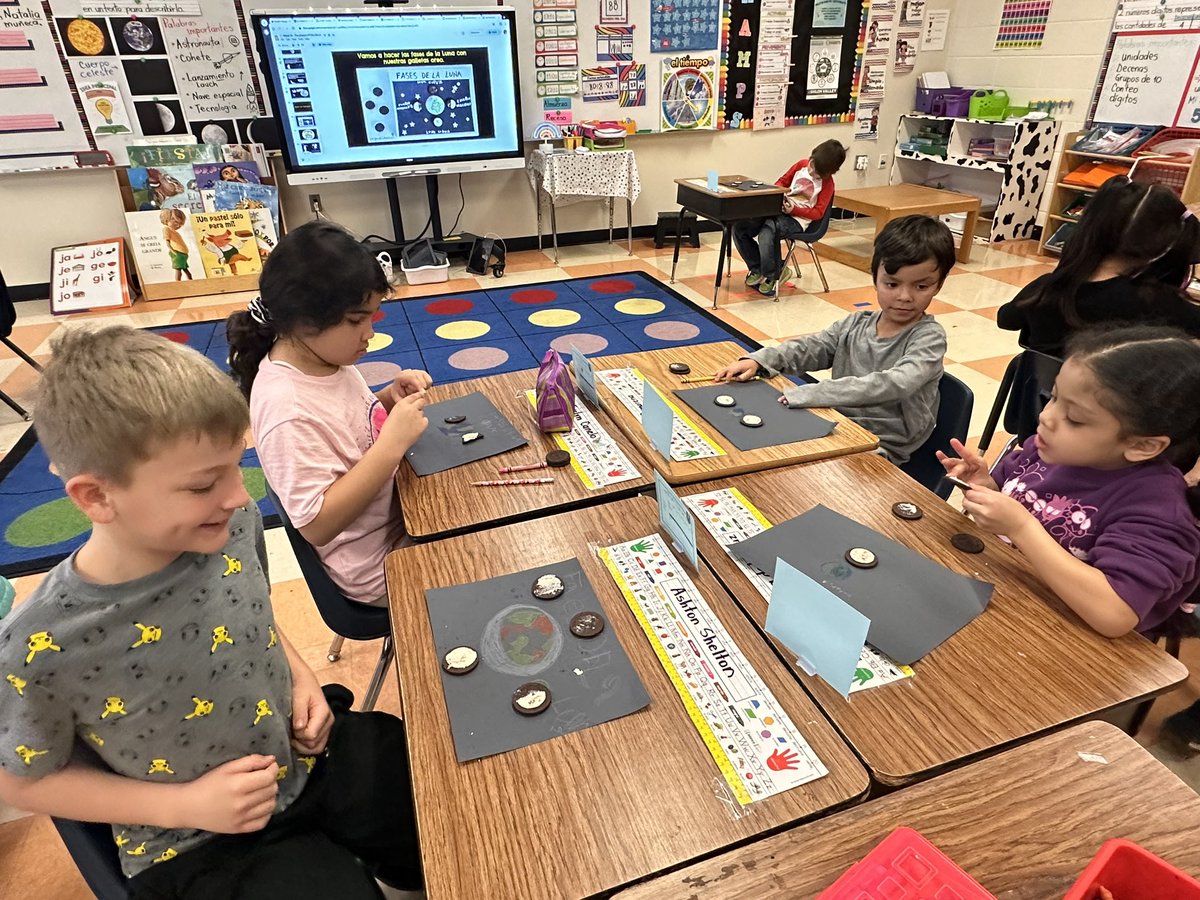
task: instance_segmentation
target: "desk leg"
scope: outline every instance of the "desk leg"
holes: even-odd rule
[[[628,249],[630,257],[634,255],[632,243],[632,201],[627,198],[627,233]]]
[[[559,259],[557,235],[556,212],[553,200],[553,196],[550,199],[550,212],[551,226],[554,254],[554,262],[557,267]]]
[[[543,215],[542,190],[540,185],[536,193],[537,241],[537,245],[539,252],[543,249]]]
[[[613,241],[614,209],[614,198],[610,196],[607,200],[608,212],[608,241],[610,245]]]
[[[719,255],[714,287],[713,302],[712,309],[718,309],[718,294],[722,280],[722,276],[724,267],[722,263],[728,255],[729,259],[729,264],[731,267],[731,227],[727,224],[722,223],[722,238]]]
[[[680,252],[682,229],[684,219],[685,207],[681,207],[678,217],[675,238],[673,258],[670,280],[670,283],[675,283],[676,270],[679,258]]]
[[[973,243],[979,210],[978,204],[967,212],[967,217],[965,221],[957,256],[958,261],[964,263],[969,262]]]

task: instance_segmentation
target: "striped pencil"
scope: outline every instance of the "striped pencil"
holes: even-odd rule
[[[515,466],[506,466],[498,469],[498,474],[507,474],[516,472],[536,470],[541,469],[548,468],[548,464],[543,461],[541,462]]]
[[[714,381],[713,376],[697,376],[695,377],[685,377],[681,379],[681,383],[687,384],[701,382],[710,382]],[[761,376],[754,376],[747,381],[758,381],[762,380]]]
[[[494,480],[471,482],[471,486],[485,486],[489,487],[496,486],[525,485],[532,485],[553,483],[556,480],[552,477],[546,477],[542,478],[515,479],[509,480]]]

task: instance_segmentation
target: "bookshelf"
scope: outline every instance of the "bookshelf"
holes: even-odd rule
[[[1060,179],[1090,159],[1122,164],[1131,169],[1139,157],[1070,150],[1086,132],[1076,131],[1067,134],[1055,171],[1046,221],[1039,243],[1039,251],[1045,255],[1058,255],[1061,251],[1059,247],[1047,244],[1065,223],[1079,222],[1079,216],[1070,213],[1080,200],[1095,193],[1096,189],[1067,184]],[[1190,163],[1156,159],[1149,165],[1150,160],[1144,157],[1134,176],[1136,181],[1167,183],[1178,191],[1185,205],[1200,202],[1200,153]]]

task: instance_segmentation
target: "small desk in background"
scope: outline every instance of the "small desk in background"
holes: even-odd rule
[[[510,896],[533,900],[587,897],[627,885],[702,856],[854,802],[865,794],[869,780],[861,765],[707,568],[689,576],[728,634],[829,771],[825,776],[742,807],[727,793],[721,773],[638,622],[596,550],[657,533],[659,519],[654,501],[641,497],[395,551],[386,559],[392,629],[405,648],[397,657],[426,887],[430,900],[480,900]],[[577,557],[607,620],[650,697],[650,705],[630,715],[504,753],[461,764],[457,762],[424,590],[473,582]],[[473,677],[492,675],[482,659]]]
[[[876,225],[876,237],[890,220],[913,214],[923,214],[935,217],[950,213],[963,212],[967,214],[957,254],[958,262],[969,262],[980,204],[979,198],[973,195],[937,189],[914,184],[902,183],[893,185],[842,190],[836,189],[832,203],[836,207],[874,218]],[[863,255],[822,241],[817,245],[823,256],[864,271],[870,272],[871,254]]]
[[[812,413],[836,423],[834,430],[825,437],[747,451],[740,451],[697,413],[672,394],[675,389],[703,386],[699,383],[683,384],[680,376],[669,373],[668,367],[673,361],[690,364],[692,377],[703,377],[746,355],[748,351],[733,342],[717,342],[592,359],[595,370],[634,367],[688,417],[725,454],[684,461],[666,460],[651,444],[640,419],[631,414],[600,377],[596,379],[608,422],[614,421],[648,464],[659,471],[669,483],[676,485],[756,471],[829,457],[870,451],[879,445],[877,437],[833,409],[812,409]],[[769,382],[781,392],[793,384],[780,375]]]
[[[716,191],[708,190],[706,178],[677,178],[677,201],[680,205],[670,282],[674,283],[679,257],[684,211],[692,211],[697,215],[721,225],[722,238],[716,271],[712,305],[716,310],[718,294],[727,258],[731,263],[732,249],[731,230],[733,225],[741,220],[774,216],[782,213],[782,200],[785,190],[774,184],[762,184],[758,187],[744,190],[736,186],[745,183],[761,184],[745,176],[731,175],[720,177]]]
[[[735,487],[773,524],[779,524],[821,504],[868,527],[959,574],[993,583],[996,589],[985,612],[914,665],[916,677],[853,693],[848,702],[822,680],[793,667],[796,675],[881,785],[901,785],[960,764],[980,755],[1085,718],[1168,691],[1188,678],[1187,667],[1136,633],[1112,640],[1099,635],[1050,595],[1020,552],[979,529],[968,519],[878,455],[860,454],[682,488],[682,495]],[[700,553],[727,589],[759,626],[764,628],[768,603],[700,523],[696,528]],[[961,531],[976,535],[986,543],[982,554],[966,554],[950,546],[950,536]],[[915,502],[925,514],[918,521],[899,519],[890,509],[898,501]]]
[[[613,239],[613,202],[615,198],[625,198],[627,213],[627,235],[629,254],[633,256],[632,237],[632,204],[640,194],[640,178],[633,150],[612,150],[581,152],[545,151],[535,148],[527,163],[527,173],[534,191],[537,210],[538,250],[542,250],[542,194],[549,199],[551,229],[555,265],[559,263],[555,204],[584,199],[602,198],[607,200],[610,244]]]
[[[1200,876],[1200,796],[1112,724],[1093,722],[1074,727],[901,791],[690,866],[616,895],[618,900],[757,900],[784,892],[790,898],[814,898],[900,825],[915,829],[995,896],[1007,900],[1062,897],[1108,838],[1128,838],[1193,876]]]
[[[535,387],[537,370],[532,369],[435,386],[428,393],[429,402],[438,402],[480,391],[530,443],[523,447],[427,476],[417,476],[407,461],[400,464],[395,478],[407,531],[414,541],[424,542],[491,526],[608,501],[635,493],[653,483],[653,470],[635,447],[603,413],[593,410],[578,396],[576,402],[583,403],[639,474],[637,478],[590,489],[574,465],[498,475],[498,467],[543,461],[547,451],[559,449],[553,435],[544,434],[537,426],[525,392]],[[554,483],[500,487],[473,487],[469,483],[473,481],[554,477]],[[429,428],[439,427],[440,421],[430,421]]]

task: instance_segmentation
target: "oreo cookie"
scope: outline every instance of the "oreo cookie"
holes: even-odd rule
[[[966,533],[955,533],[950,539],[951,544],[957,549],[965,553],[976,554],[980,553],[984,550],[985,546],[984,542],[977,536]]]
[[[559,468],[569,465],[571,460],[571,454],[567,451],[558,449],[547,452],[545,457],[545,461],[550,467]]]
[[[532,716],[539,714],[549,707],[552,699],[549,687],[541,682],[528,682],[518,687],[512,696],[512,708],[521,715]]]
[[[763,419],[760,416],[749,414],[742,416],[740,423],[744,426],[754,428],[762,427],[763,423]]]
[[[444,655],[442,663],[443,670],[452,675],[464,675],[474,670],[478,664],[479,657],[477,651],[467,646],[460,646],[452,649]]]
[[[846,561],[858,568],[865,569],[874,568],[878,563],[877,556],[867,548],[855,547],[848,550],[845,555]]]
[[[573,616],[569,624],[569,628],[572,634],[581,638],[592,638],[604,631],[605,621],[599,613],[584,611]]]
[[[719,407],[728,408],[735,406],[736,402],[735,398],[729,395],[723,394],[715,397],[713,402]]]
[[[681,375],[688,375],[691,371],[690,365],[680,362],[674,362],[669,364],[668,369],[672,374]]]
[[[463,423],[466,419],[466,415],[451,415],[444,417],[444,423],[452,425]]]
[[[905,501],[893,504],[891,511],[896,517],[907,520],[917,520],[923,518],[923,511],[914,503]]]
[[[556,599],[564,593],[566,587],[560,577],[553,574],[545,574],[536,579],[531,590],[533,596],[537,599],[547,601]]]

